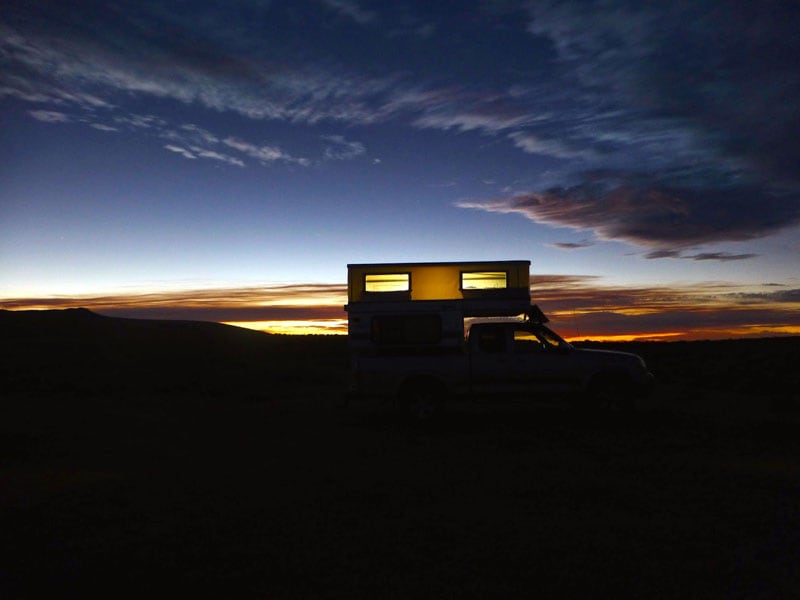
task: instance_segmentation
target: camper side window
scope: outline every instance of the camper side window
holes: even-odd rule
[[[461,290],[468,290],[503,289],[507,288],[507,273],[504,271],[466,271],[461,273]]]
[[[371,340],[378,345],[424,345],[437,344],[441,339],[442,325],[440,315],[382,315],[373,317],[371,325]]]
[[[365,274],[364,289],[367,293],[380,293],[403,292],[410,291],[410,273],[388,273],[384,274]]]

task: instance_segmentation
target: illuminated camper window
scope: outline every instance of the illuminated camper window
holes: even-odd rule
[[[365,291],[370,293],[375,292],[379,293],[392,292],[405,292],[410,291],[410,273],[396,273],[392,274],[365,274]]]
[[[498,271],[475,271],[471,272],[461,272],[461,290],[502,289],[507,288],[507,273]]]

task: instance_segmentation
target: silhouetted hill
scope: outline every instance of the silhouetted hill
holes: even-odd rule
[[[48,392],[78,395],[120,395],[153,392],[205,396],[258,397],[308,384],[331,384],[333,393],[342,393],[348,374],[347,339],[343,336],[296,336],[272,335],[211,322],[131,319],[106,317],[81,308],[43,311],[0,311],[0,371],[4,390],[37,393]],[[623,350],[643,356],[656,376],[657,388],[669,389],[675,401],[694,402],[715,393],[721,402],[734,395],[749,395],[773,406],[797,407],[800,387],[800,370],[794,364],[800,353],[800,337],[684,342],[581,343],[577,346]]]
[[[71,392],[75,394],[126,393],[149,391],[206,394],[232,393],[259,394],[273,386],[338,376],[347,363],[330,365],[331,360],[346,360],[346,353],[335,351],[340,345],[344,350],[344,339],[321,340],[310,346],[302,340],[209,322],[129,319],[102,316],[85,309],[42,311],[0,311],[0,372],[5,390],[36,392]]]
[[[267,334],[212,322],[130,319],[102,316],[83,307],[63,310],[0,311],[0,330],[7,336],[19,339],[28,338],[62,340],[66,337],[100,340],[118,339],[123,337],[131,340],[161,338],[173,338],[179,335],[185,338],[215,340],[252,340],[258,337],[264,338]]]

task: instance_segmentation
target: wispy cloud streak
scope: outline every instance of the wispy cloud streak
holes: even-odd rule
[[[532,298],[550,318],[557,329],[571,339],[621,337],[629,339],[668,339],[681,340],[778,335],[800,335],[800,296],[794,288],[773,290],[771,286],[762,286],[758,292],[748,291],[736,283],[712,282],[690,286],[685,285],[625,287],[605,284],[599,277],[545,275],[531,277]]]
[[[324,4],[334,11],[351,19],[361,25],[365,25],[376,19],[376,13],[364,9],[354,0],[322,0]]]
[[[37,309],[83,307],[111,316],[135,318],[154,318],[216,321],[220,322],[341,318],[344,314],[343,306],[346,302],[346,286],[337,284],[299,284],[233,288],[194,289],[162,292],[65,297],[21,298],[0,300],[0,307],[7,309]]]
[[[344,136],[338,135],[323,136],[323,140],[327,143],[324,152],[324,157],[329,160],[344,160],[351,159],[363,154],[367,150],[362,142],[346,140]]]
[[[68,122],[72,119],[66,114],[61,112],[49,110],[32,110],[28,112],[32,117],[39,121],[51,123],[61,123]]]

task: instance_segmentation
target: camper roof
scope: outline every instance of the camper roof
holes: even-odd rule
[[[513,265],[526,265],[530,266],[531,260],[501,260],[499,261],[458,261],[426,262],[401,262],[379,263],[353,263],[347,265],[348,269],[355,268],[385,268],[412,267],[443,267],[452,266],[456,267],[465,266],[474,266],[478,267],[483,266],[490,267],[490,266]]]

